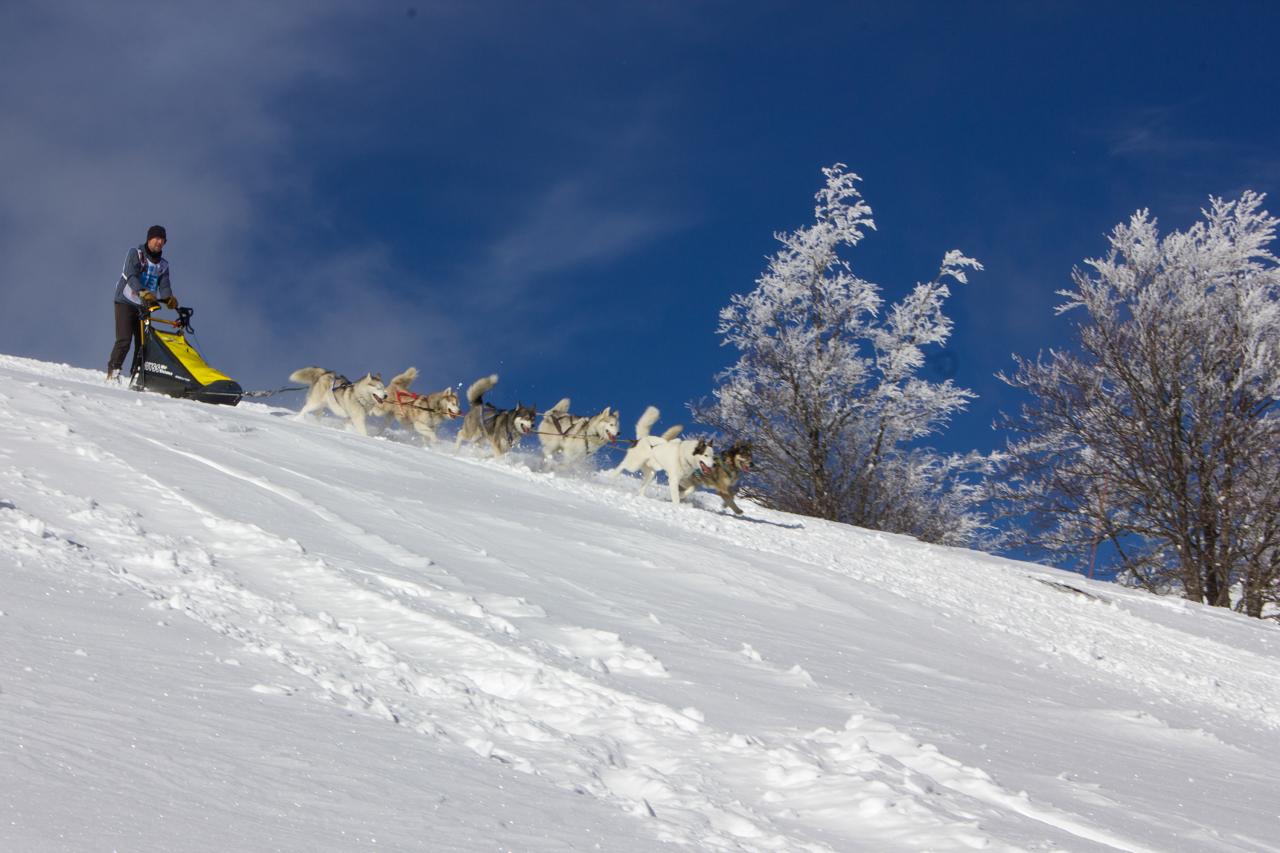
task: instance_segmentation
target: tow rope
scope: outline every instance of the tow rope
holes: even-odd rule
[[[288,386],[272,390],[264,390],[246,391],[241,394],[242,397],[250,397],[257,398],[273,396],[277,394],[294,391],[307,390],[307,386]]]
[[[602,447],[604,444],[613,445],[620,445],[625,444],[629,446],[634,446],[638,443],[639,439],[627,439],[616,437],[601,441]],[[584,438],[584,436],[570,435],[563,433],[556,432],[556,433],[536,430],[532,430],[526,434],[535,435],[544,435],[577,439]],[[593,437],[592,441],[599,440]]]

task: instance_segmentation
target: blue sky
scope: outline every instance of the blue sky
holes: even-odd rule
[[[549,404],[570,395],[578,412],[618,405],[629,423],[651,402],[673,423],[734,357],[715,337],[716,313],[732,294],[749,289],[775,246],[772,234],[809,223],[821,167],[841,160],[860,175],[879,228],[849,255],[855,270],[896,297],[934,272],[944,251],[957,247],[986,265],[950,302],[956,335],[933,367],[981,396],[936,444],[954,450],[997,448],[994,415],[1018,402],[992,375],[1011,366],[1010,355],[1069,344],[1070,321],[1051,312],[1074,264],[1105,251],[1105,233],[1139,207],[1149,207],[1166,228],[1187,226],[1210,194],[1274,193],[1280,180],[1276,12],[1270,4],[898,3],[475,3],[370,2],[106,4],[68,0],[0,6],[0,245],[10,280],[0,292],[0,351],[100,367],[111,345],[110,292],[125,252],[154,221],[168,226],[175,293],[196,309],[196,329],[211,362],[255,389],[280,386],[293,368],[316,362],[348,374],[418,365],[422,391],[500,372],[493,402]]]

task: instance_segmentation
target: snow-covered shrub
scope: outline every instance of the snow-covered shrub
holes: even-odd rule
[[[840,252],[857,245],[874,225],[871,209],[856,190],[859,177],[837,164],[823,170],[827,183],[816,193],[815,224],[775,236],[781,245],[750,292],[734,296],[720,314],[719,335],[740,353],[736,363],[719,376],[713,400],[692,407],[698,419],[735,438],[752,441],[756,466],[750,483],[755,497],[775,508],[956,544],[973,542],[984,525],[973,507],[967,475],[984,470],[989,460],[973,455],[945,457],[914,445],[939,429],[975,395],[949,381],[930,382],[917,375],[925,362],[924,347],[944,345],[953,326],[942,310],[952,281],[965,283],[967,271],[982,265],[958,251],[946,252],[937,276],[887,308],[879,286],[856,275]]]

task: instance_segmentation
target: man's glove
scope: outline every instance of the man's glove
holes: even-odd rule
[[[179,307],[179,303],[175,296],[171,295],[164,300],[164,304],[169,308],[175,310]]]
[[[146,290],[142,290],[139,294],[144,304],[148,304],[156,302],[156,296],[153,292]]]

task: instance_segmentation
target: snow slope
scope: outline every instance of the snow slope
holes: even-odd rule
[[[501,462],[295,421],[289,411],[249,403],[230,410],[101,386],[95,371],[0,357],[0,850],[661,850],[675,843],[702,850],[911,851],[995,850],[1280,851],[1280,631],[1271,623],[1101,584],[1046,568],[749,507],[744,519],[723,515],[713,494],[680,508],[597,474],[544,471],[532,453]]]

